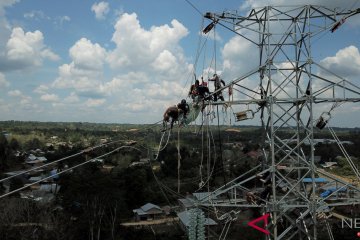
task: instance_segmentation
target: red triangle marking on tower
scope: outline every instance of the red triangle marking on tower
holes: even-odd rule
[[[264,215],[249,222],[248,225],[249,226],[253,228],[266,234],[267,235],[271,234],[270,233],[269,231],[254,224],[262,220],[264,221],[264,226],[265,228],[268,224],[268,217],[271,215],[268,213]]]

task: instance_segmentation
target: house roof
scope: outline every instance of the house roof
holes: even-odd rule
[[[146,212],[154,208],[161,211],[163,210],[158,206],[151,203],[148,203],[144,205],[140,208],[145,212]]]
[[[194,205],[194,204],[190,199],[186,198],[181,198],[183,199],[178,199],[179,202],[186,208],[193,207]]]
[[[56,169],[54,169],[50,171],[50,176],[54,179],[58,179],[59,177],[58,173],[57,175],[58,170]]]
[[[57,193],[59,191],[61,186],[58,185],[57,187],[56,184],[42,184],[41,186],[40,184],[40,189],[39,189],[40,191],[51,192],[55,193],[55,189]]]
[[[338,164],[336,163],[338,162],[324,162],[326,163],[321,166],[324,167],[330,167]]]
[[[43,157],[38,157],[36,158],[40,161],[47,161],[47,158]]]
[[[29,181],[34,182],[39,181],[43,178],[41,177],[30,177]]]
[[[27,157],[26,161],[33,161],[37,159],[37,157],[35,155],[31,154]]]
[[[177,215],[182,223],[186,226],[188,227],[190,224],[190,212],[188,211],[182,211],[184,212],[177,213]],[[217,225],[217,224],[213,219],[209,218],[205,218],[205,225],[208,226]]]
[[[144,212],[140,207],[139,209],[135,209],[132,211],[138,215],[145,215],[148,213]]]
[[[139,215],[145,215],[149,213],[147,212],[153,209],[155,209],[161,212],[162,212],[162,209],[158,206],[151,203],[148,203],[146,204],[141,207],[137,209],[133,209],[133,212]]]

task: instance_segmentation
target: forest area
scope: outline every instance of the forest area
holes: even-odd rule
[[[166,146],[162,151],[158,151],[161,136],[160,125],[103,124],[85,123],[54,123],[5,121],[0,124],[0,180],[8,177],[7,173],[17,171],[25,171],[32,168],[26,158],[33,152],[47,159],[46,164],[60,171],[93,159],[86,164],[53,178],[51,184],[58,186],[51,201],[39,201],[23,197],[24,194],[20,191],[0,199],[0,239],[92,239],[184,239],[185,233],[176,226],[174,231],[161,231],[155,236],[149,228],[126,228],[119,224],[135,220],[133,210],[147,203],[155,203],[162,206],[175,206],[179,197],[197,191],[207,191],[209,185],[215,187],[225,184],[231,179],[251,169],[256,162],[250,153],[255,153],[260,149],[259,140],[262,135],[261,129],[255,126],[239,127],[232,126],[230,132],[228,126],[211,126],[207,133],[212,135],[213,146],[206,151],[199,128],[188,128],[180,129],[180,139],[175,129]],[[344,159],[338,157],[341,153],[335,143],[318,143],[314,154],[321,157],[320,163],[337,161],[338,167],[332,169],[335,173],[348,176],[351,172]],[[346,147],[354,162],[359,166],[360,148],[360,129],[335,129],[343,141],[352,141]],[[0,182],[0,195],[23,187],[29,183],[29,176],[20,175],[7,181]],[[206,174],[203,159],[214,158],[213,173],[206,184],[201,184],[202,179]],[[178,185],[178,159],[181,155],[181,186]],[[316,131],[315,138],[331,138],[330,134]],[[112,154],[101,159],[97,157],[119,148]],[[179,189],[179,194],[164,192],[164,188],[175,192]],[[172,216],[176,213],[172,209],[168,215]],[[90,151],[86,150],[95,146],[100,146]],[[73,157],[61,161],[57,161],[73,155]],[[287,132],[285,128],[282,133],[286,136]],[[131,141],[131,147],[118,148],[129,145]],[[49,172],[41,172],[43,176]]]

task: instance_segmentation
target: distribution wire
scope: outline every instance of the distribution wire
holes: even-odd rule
[[[109,155],[119,151],[121,149],[126,148],[130,148],[138,150],[140,150],[136,148],[131,146],[121,146],[113,150],[95,158],[90,159],[74,166],[68,168],[64,170],[57,173],[55,174],[58,175],[59,175],[70,171],[76,168],[84,165],[90,162],[99,158],[103,158]],[[17,192],[27,188],[33,185],[37,184],[46,180],[54,178],[54,176],[52,175],[39,180],[32,183],[9,192],[4,194],[0,196],[0,199]]]
[[[1,179],[0,178],[0,183],[22,175],[26,173],[28,173],[35,170],[41,169],[48,166],[52,165],[77,156],[81,155],[85,153],[89,153],[91,151],[95,150],[95,149],[107,146],[113,144],[123,141],[127,141],[125,140],[117,140],[111,142],[97,145],[93,147],[90,147],[72,155],[68,156],[43,165],[29,169],[25,171],[21,171],[21,172],[5,178]]]

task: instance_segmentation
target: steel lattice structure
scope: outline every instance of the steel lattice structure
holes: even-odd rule
[[[322,212],[333,207],[360,203],[359,195],[360,189],[323,171],[318,170],[314,162],[314,131],[317,124],[327,125],[326,115],[316,123],[315,108],[320,105],[360,101],[360,88],[343,78],[324,68],[313,59],[311,45],[314,38],[326,32],[335,30],[350,16],[359,13],[359,9],[340,12],[323,7],[307,5],[299,7],[277,7],[269,6],[251,11],[248,16],[243,17],[234,12],[225,12],[221,14],[208,13],[204,16],[212,21],[209,27],[221,25],[256,45],[259,49],[259,64],[257,68],[234,80],[222,89],[231,87],[236,94],[236,99],[228,104],[249,104],[258,108],[262,126],[264,131],[263,154],[256,167],[214,191],[201,201],[200,205],[207,206],[233,208],[231,212],[222,217],[234,219],[243,208],[258,208],[264,213],[270,213],[272,219],[266,229],[271,233],[264,239],[317,239],[317,223]],[[325,197],[320,197],[315,177],[325,176],[337,190]],[[253,190],[245,187],[246,183],[255,180],[259,175],[268,177],[264,186],[266,192],[262,191],[260,195],[252,194]],[[254,90],[243,84],[246,78],[259,79],[259,90]],[[306,143],[310,148],[310,153],[307,157],[303,150]],[[304,183],[304,178],[312,178],[309,184]],[[216,102],[212,104],[224,104],[224,102]]]

